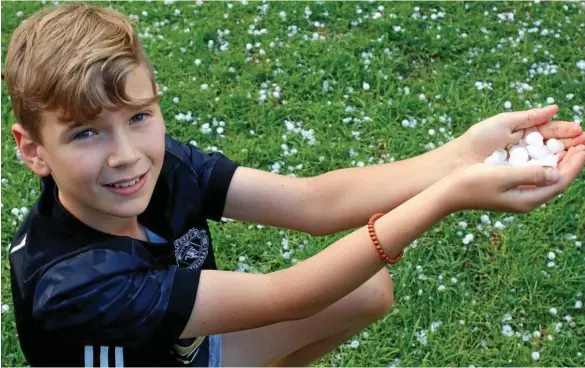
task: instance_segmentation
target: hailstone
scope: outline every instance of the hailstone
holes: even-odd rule
[[[552,138],[547,141],[546,145],[550,151],[554,154],[561,152],[565,149],[563,142],[557,139],[553,138]]]
[[[544,144],[543,141],[544,139],[542,135],[538,132],[531,132],[533,133],[529,133],[526,137],[525,140],[528,146],[529,145],[540,146]]]

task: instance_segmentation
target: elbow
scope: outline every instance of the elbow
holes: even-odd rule
[[[296,321],[304,319],[311,317],[315,315],[323,309],[319,308],[316,308],[312,306],[304,306],[292,303],[287,306],[283,306],[283,315],[289,316],[284,320],[289,321]]]
[[[310,211],[305,220],[306,224],[305,232],[314,238],[327,236],[333,234],[335,231],[331,228],[332,220],[331,216],[326,214],[322,209],[317,208]],[[313,207],[319,207],[317,205]]]
[[[275,322],[295,321],[310,317],[323,310],[311,300],[305,296],[300,286],[295,285],[296,277],[288,272],[291,269],[286,269],[268,274],[269,280],[268,286],[270,300],[267,312],[272,315]]]
[[[313,237],[321,237],[329,235],[335,232],[327,226],[331,223],[331,204],[326,204],[325,196],[323,192],[319,190],[319,177],[314,177],[306,179],[304,188],[304,197],[305,209],[300,220],[303,224],[302,231]]]

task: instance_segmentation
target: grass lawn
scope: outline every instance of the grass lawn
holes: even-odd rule
[[[509,2],[480,3],[300,2],[209,2],[105,2],[137,21],[136,27],[156,69],[158,81],[164,92],[161,103],[169,134],[209,152],[219,150],[244,165],[288,175],[311,176],[331,170],[405,159],[425,152],[452,139],[480,120],[507,110],[520,110],[554,102],[560,105],[559,120],[585,121],[585,3]],[[585,290],[585,171],[564,195],[526,215],[465,212],[448,217],[408,247],[404,261],[390,269],[395,283],[395,305],[391,313],[318,362],[322,366],[585,366],[585,311],[581,306]],[[211,223],[220,268],[268,273],[289,266],[318,252],[344,234],[320,237],[239,222]],[[9,127],[15,122],[4,83],[2,87],[2,248],[2,366],[26,365],[19,349],[11,299],[7,248],[23,216],[33,205],[40,184],[18,159]],[[50,2],[2,2],[2,57],[6,54],[10,34],[22,20]]]

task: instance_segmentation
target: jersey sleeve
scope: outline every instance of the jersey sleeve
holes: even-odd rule
[[[176,140],[174,144],[180,144],[187,155],[190,167],[197,173],[199,185],[202,195],[202,208],[204,216],[215,221],[219,221],[223,213],[228,190],[234,174],[239,164],[229,159],[220,152],[209,153],[209,154],[190,144],[177,143]]]
[[[47,332],[55,334],[74,343],[84,343],[115,344],[127,346],[143,346],[147,344],[161,344],[171,346],[180,336],[191,314],[196,296],[201,270],[189,270],[172,267],[165,269],[156,269],[140,258],[130,253],[106,249],[92,249],[57,264],[48,270],[39,281],[34,294],[33,309],[33,317]]]

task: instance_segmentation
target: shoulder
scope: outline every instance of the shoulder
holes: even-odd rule
[[[219,220],[223,211],[228,190],[235,172],[240,165],[236,162],[229,159],[221,152],[206,153],[191,144],[184,144],[167,135],[166,140],[166,149],[165,158],[155,193],[153,197],[157,208],[168,208],[169,203],[172,203],[172,209],[188,207],[188,211],[178,211],[184,214],[188,212],[201,213],[207,218]]]
[[[192,172],[203,180],[208,179],[212,172],[216,171],[226,173],[233,172],[240,164],[229,159],[221,152],[215,152],[207,153],[192,144],[185,144],[173,138],[167,134],[165,138],[165,164],[162,171],[168,171],[175,170],[181,166],[188,167]]]

